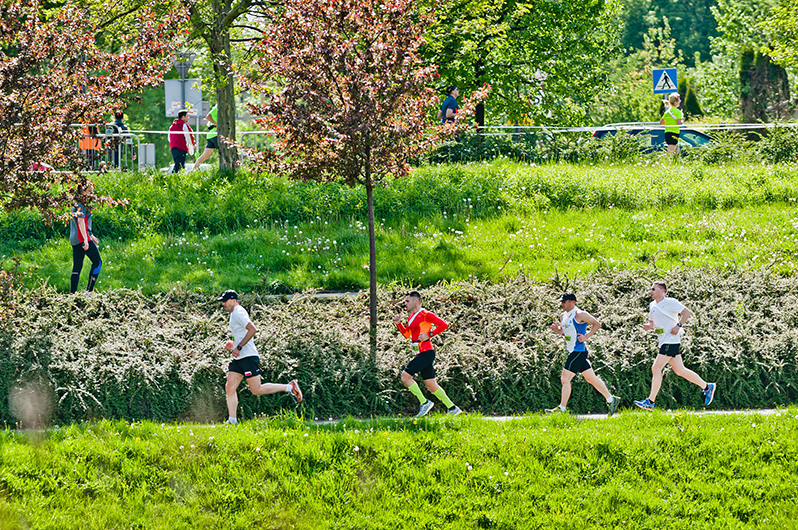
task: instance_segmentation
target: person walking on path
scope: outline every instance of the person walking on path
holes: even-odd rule
[[[446,330],[450,326],[441,319],[421,306],[421,295],[416,291],[411,291],[405,297],[405,306],[409,313],[406,326],[399,315],[395,315],[392,320],[404,337],[411,339],[413,345],[418,345],[418,352],[401,373],[401,381],[420,402],[420,410],[416,417],[424,417],[433,407],[435,403],[425,398],[418,384],[413,377],[415,373],[420,373],[427,389],[441,401],[448,409],[447,414],[455,416],[462,412],[449,398],[443,388],[436,383],[434,363],[435,351],[430,339]]]
[[[669,95],[668,100],[663,102],[665,105],[665,111],[660,121],[660,125],[665,125],[665,132],[664,134],[669,153],[679,154],[680,150],[678,143],[680,136],[680,131],[679,126],[683,125],[683,114],[679,107],[681,102],[679,93],[673,93]]]
[[[458,88],[452,85],[452,86],[447,87],[446,91],[447,97],[443,102],[437,117],[441,124],[444,125],[448,123],[455,123],[456,115],[459,109],[459,106],[456,99],[459,94]]]
[[[611,394],[606,385],[595,373],[588,359],[588,352],[585,344],[601,326],[600,322],[589,313],[580,309],[576,306],[577,300],[574,293],[565,293],[558,300],[563,310],[560,322],[554,321],[551,326],[552,331],[564,336],[566,349],[569,353],[561,374],[562,391],[560,406],[550,409],[546,409],[546,413],[565,412],[571,393],[571,382],[577,373],[581,373],[585,380],[598,390],[606,399],[609,409],[608,416],[612,416],[616,412],[621,398]],[[590,324],[590,332],[586,331]]]
[[[238,402],[237,389],[242,380],[246,379],[250,391],[255,395],[264,395],[282,392],[290,393],[298,402],[302,402],[303,396],[296,379],[286,384],[278,383],[261,383],[261,374],[258,353],[252,340],[258,330],[251,321],[247,312],[238,302],[238,293],[233,290],[227,290],[216,300],[222,303],[223,308],[230,313],[229,328],[236,342],[228,341],[223,348],[231,352],[233,359],[229,364],[225,389],[228,412],[228,423],[237,425],[237,410]]]
[[[214,150],[218,150],[218,126],[217,122],[218,106],[214,106],[206,116],[206,120],[210,122],[209,131],[206,137],[206,145],[204,151],[196,161],[192,169],[194,171],[200,169],[201,164],[205,162],[212,154]]]
[[[85,186],[79,186],[76,191],[70,217],[70,244],[72,245],[73,263],[70,286],[70,293],[76,293],[85,257],[88,256],[91,262],[91,268],[86,291],[93,291],[102,266],[102,262],[98,248],[98,240],[93,234],[92,211],[86,205],[87,201],[86,197],[91,195],[94,190],[93,184],[89,183]]]
[[[181,110],[171,126],[169,130],[169,141],[174,163],[173,173],[176,173],[185,167],[186,155],[194,155],[196,142],[192,134],[193,131],[188,124],[189,116],[187,110]]]
[[[661,281],[653,282],[651,290],[652,301],[649,307],[648,321],[643,326],[646,331],[655,330],[658,337],[659,352],[655,359],[652,369],[653,375],[650,394],[646,399],[633,402],[636,406],[651,411],[655,409],[655,401],[661,387],[663,376],[663,368],[669,363],[677,375],[695,384],[701,388],[705,406],[710,405],[714,398],[717,383],[707,383],[693,371],[685,367],[680,352],[680,346],[683,327],[692,314],[690,310],[674,298],[667,297],[667,288],[665,283]]]

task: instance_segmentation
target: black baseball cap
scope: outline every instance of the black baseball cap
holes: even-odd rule
[[[577,299],[574,293],[564,293],[557,301],[561,303],[565,301],[576,301]]]
[[[224,302],[232,299],[237,300],[238,300],[238,294],[236,291],[232,290],[226,290],[218,299],[217,297],[217,301]]]

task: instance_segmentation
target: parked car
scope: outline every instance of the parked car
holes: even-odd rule
[[[593,137],[598,138],[602,138],[608,135],[614,135],[619,131],[643,137],[643,151],[648,152],[668,149],[664,137],[664,130],[655,122],[650,123],[641,123],[611,124],[594,132]],[[680,134],[679,143],[680,147],[697,147],[705,145],[712,142],[712,137],[704,133],[691,128],[682,126],[680,129]]]

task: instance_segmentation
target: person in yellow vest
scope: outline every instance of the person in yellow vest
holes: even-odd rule
[[[664,101],[665,105],[665,111],[660,121],[660,125],[665,125],[665,141],[668,147],[668,151],[675,154],[679,153],[680,149],[678,144],[679,140],[679,126],[683,124],[683,114],[679,107],[681,102],[679,93],[673,93],[669,95],[668,100]]]

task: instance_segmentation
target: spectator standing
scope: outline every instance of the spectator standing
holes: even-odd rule
[[[92,224],[92,214],[91,209],[87,207],[85,197],[91,195],[94,190],[93,184],[89,183],[85,187],[79,186],[75,194],[73,207],[71,208],[70,229],[70,241],[73,251],[73,267],[71,276],[70,293],[76,293],[85,257],[88,256],[91,261],[91,269],[87,287],[88,292],[93,290],[102,266],[102,262],[98,248],[98,239],[93,235]]]
[[[82,127],[82,137],[79,142],[79,147],[84,155],[84,160],[88,167],[95,170],[99,168],[101,144],[101,140],[98,137],[98,129],[96,125],[86,125]]]
[[[169,137],[171,152],[173,157],[174,167],[172,172],[176,173],[185,167],[185,163],[187,155],[193,155],[195,151],[196,142],[192,134],[193,131],[188,124],[189,116],[187,110],[181,110],[171,126]]]
[[[109,158],[115,168],[119,168],[123,152],[131,154],[132,160],[136,161],[136,156],[133,150],[133,139],[129,133],[129,129],[123,121],[125,114],[121,111],[116,111],[114,116],[116,120],[107,124],[106,129],[105,147],[107,148]]]

